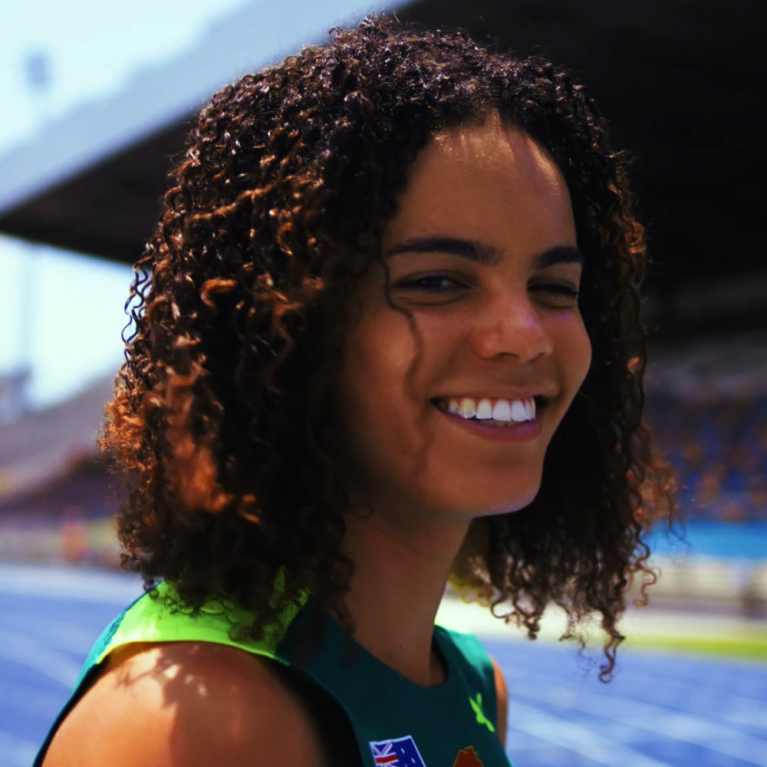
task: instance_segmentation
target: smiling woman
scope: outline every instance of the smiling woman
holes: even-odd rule
[[[545,606],[558,603],[571,617],[566,637],[578,639],[578,623],[596,611],[606,634],[604,680],[612,672],[628,586],[636,574],[647,573],[645,536],[657,519],[674,520],[670,473],[651,454],[650,435],[642,420],[645,339],[639,320],[639,288],[646,260],[641,228],[634,218],[621,157],[607,146],[604,123],[584,90],[547,62],[489,53],[460,33],[418,33],[374,17],[352,30],[335,30],[327,47],[313,47],[221,91],[201,113],[168,193],[159,227],[137,265],[133,296],[141,301],[102,440],[132,489],[118,520],[125,565],[142,573],[150,592],[116,618],[93,649],[80,681],[39,755],[37,765],[240,765],[504,765],[506,698],[503,676],[475,638],[433,625],[447,583],[536,635]]]
[[[435,133],[412,165],[407,185],[384,235],[383,248],[388,260],[371,268],[358,284],[359,320],[347,334],[345,362],[338,379],[339,398],[344,404],[341,443],[346,446],[347,487],[355,487],[383,520],[395,515],[414,529],[425,519],[431,535],[434,519],[464,518],[466,526],[473,518],[519,510],[531,504],[540,486],[545,451],[589,370],[592,349],[577,303],[582,266],[567,186],[554,162],[528,135],[503,123],[495,110],[482,121]],[[466,533],[465,526],[453,525],[454,542],[444,550],[457,552]],[[422,287],[425,280],[442,282],[440,289]],[[347,532],[347,544],[358,526],[352,521]],[[400,311],[392,311],[387,302],[387,296]]]

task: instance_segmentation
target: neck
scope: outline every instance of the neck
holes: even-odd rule
[[[355,639],[374,656],[416,684],[427,687],[435,686],[444,681],[444,670],[432,651],[434,622],[454,560],[466,535],[469,522],[440,526],[433,524],[413,525],[389,520],[374,513],[363,519],[351,514],[347,519],[345,550],[356,566],[346,604],[356,624]]]

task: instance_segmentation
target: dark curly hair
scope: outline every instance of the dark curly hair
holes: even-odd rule
[[[640,286],[646,266],[646,247],[626,180],[627,156],[609,148],[604,120],[582,86],[545,60],[488,52],[462,32],[414,31],[389,18],[373,16],[354,29],[333,29],[328,45],[307,47],[279,64],[223,88],[201,112],[172,175],[159,224],[137,264],[129,303],[133,325],[100,442],[127,480],[129,494],[117,517],[124,567],[142,573],[147,589],[162,577],[174,582],[181,600],[197,609],[213,593],[228,593],[256,618],[248,633],[256,638],[306,588],[318,607],[336,614],[350,635],[354,624],[343,603],[355,564],[341,552],[350,501],[335,464],[333,381],[341,365],[350,294],[367,267],[381,256],[382,235],[406,183],[408,169],[433,132],[499,113],[503,121],[524,131],[551,152],[569,186],[579,246],[586,258],[579,306],[594,350],[591,371],[547,449],[541,491],[522,511],[474,520],[451,581],[464,596],[473,595],[536,635],[544,608],[552,602],[566,609],[569,624],[563,637],[586,642],[576,629],[593,611],[600,613],[606,659],[600,678],[609,680],[622,637],[617,628],[634,576],[643,573],[642,595],[655,578],[644,537],[656,519],[676,519],[671,472],[651,454],[651,432],[642,420],[645,337],[640,321]]]

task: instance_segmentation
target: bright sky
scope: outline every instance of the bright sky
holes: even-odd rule
[[[0,155],[48,122],[70,110],[119,90],[137,72],[176,58],[200,39],[209,25],[253,0],[133,0],[123,3],[94,0],[31,0],[21,3],[0,0]],[[34,368],[31,395],[34,406],[44,406],[66,399],[92,380],[116,371],[122,357],[121,331],[126,322],[123,309],[132,276],[130,268],[46,248],[33,248],[0,236],[0,374],[11,371],[28,361]],[[50,85],[44,94],[29,93],[25,61],[42,53],[50,63]]]
[[[0,334],[0,371],[9,371],[28,361],[33,371],[31,398],[36,407],[51,404],[70,396],[92,380],[117,370],[122,354],[121,331],[128,321],[123,309],[128,294],[133,271],[129,267],[90,257],[65,254],[50,248],[39,248],[0,237],[0,262],[2,266],[3,299],[0,303],[0,328],[12,330]]]

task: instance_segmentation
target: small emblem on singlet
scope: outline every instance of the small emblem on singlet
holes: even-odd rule
[[[491,733],[495,733],[495,728],[491,721],[486,716],[484,712],[481,693],[477,693],[475,700],[469,697],[470,704],[476,716],[476,720],[478,724],[486,726]]]
[[[384,767],[426,767],[413,739],[410,735],[396,739],[369,743],[375,764]]]
[[[467,749],[463,749],[459,752],[453,767],[483,767],[483,764],[472,747],[468,747]]]

